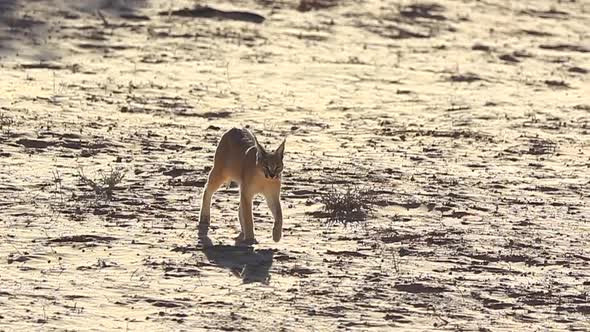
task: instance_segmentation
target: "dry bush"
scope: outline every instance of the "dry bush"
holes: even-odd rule
[[[122,182],[125,175],[124,170],[120,168],[115,169],[111,168],[109,172],[99,172],[100,176],[96,180],[91,179],[86,176],[81,168],[78,171],[78,176],[81,183],[90,187],[95,193],[98,199],[99,198],[110,200],[117,185]]]
[[[12,126],[15,124],[15,120],[12,118],[8,116],[3,113],[0,113],[0,130],[4,131],[5,129],[7,130]]]
[[[551,140],[536,138],[531,138],[529,141],[528,150],[526,153],[533,155],[555,154],[557,148],[557,144]]]
[[[320,201],[324,206],[324,215],[330,224],[342,223],[346,225],[350,223],[365,221],[369,215],[374,209],[375,194],[366,189],[361,189],[357,187],[349,187],[340,191],[333,188],[329,191],[325,193],[320,197]]]

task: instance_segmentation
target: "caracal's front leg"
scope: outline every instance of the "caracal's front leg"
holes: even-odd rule
[[[253,218],[252,207],[252,203],[253,195],[246,191],[242,190],[240,192],[240,213],[242,218],[241,222],[242,230],[242,234],[243,238],[241,239],[240,244],[249,245],[257,243],[255,239],[254,232]]]
[[[282,210],[280,200],[280,188],[272,188],[274,189],[264,194],[268,206],[272,214],[274,219],[273,234],[273,239],[275,242],[279,242],[282,236],[282,227],[283,221]]]

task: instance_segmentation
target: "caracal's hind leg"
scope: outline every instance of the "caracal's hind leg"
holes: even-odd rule
[[[244,239],[244,231],[243,214],[242,204],[239,204],[239,210],[238,215],[240,226],[240,233],[234,239],[236,243],[237,244],[241,243]]]
[[[210,212],[211,200],[212,196],[219,188],[222,184],[226,182],[226,178],[219,169],[214,167],[209,174],[208,180],[203,191],[201,207],[198,227],[199,231],[199,235],[207,235],[208,230],[210,223]]]
[[[241,222],[242,230],[242,237],[240,241],[236,241],[236,245],[251,245],[257,243],[254,236],[254,231],[252,209],[252,203],[253,195],[250,194],[241,190],[240,193],[240,214],[242,218]]]

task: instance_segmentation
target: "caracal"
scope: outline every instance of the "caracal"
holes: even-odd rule
[[[273,239],[276,243],[281,239],[283,218],[280,200],[281,176],[283,169],[283,159],[285,144],[285,139],[274,152],[268,152],[261,146],[254,135],[247,129],[232,128],[223,134],[216,150],[214,160],[214,165],[210,172],[203,192],[199,223],[199,237],[207,237],[210,221],[210,209],[212,196],[222,185],[231,181],[236,182],[239,186],[240,198],[238,214],[242,232],[235,238],[237,245],[249,245],[257,243],[254,234],[254,230],[252,209],[254,196],[260,193],[264,196],[274,218]]]

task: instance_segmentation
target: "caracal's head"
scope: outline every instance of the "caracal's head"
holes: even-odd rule
[[[283,170],[283,160],[285,144],[286,139],[285,138],[278,148],[272,152],[268,152],[260,145],[255,136],[254,137],[255,144],[257,151],[257,156],[256,160],[257,166],[261,168],[266,178],[271,179],[280,179],[281,174]]]

